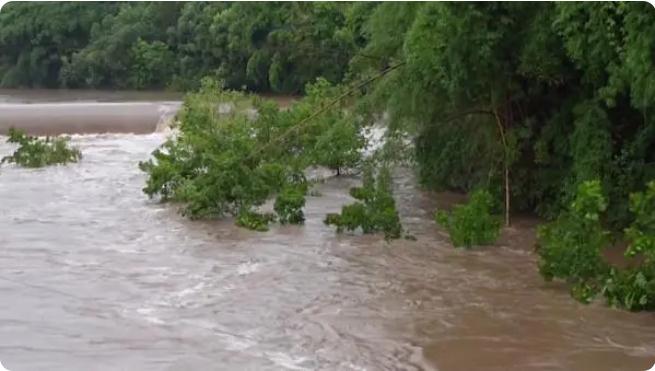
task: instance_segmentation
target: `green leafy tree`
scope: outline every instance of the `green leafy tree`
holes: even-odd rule
[[[317,139],[330,129],[326,124],[334,117],[341,117],[337,110],[320,115],[311,110],[312,106],[331,98],[338,89],[323,81],[310,85],[308,97],[288,110],[280,110],[275,104],[240,93],[221,89],[216,81],[204,78],[202,88],[196,93],[188,95],[178,115],[180,133],[153,152],[153,158],[139,165],[149,176],[143,192],[152,197],[158,197],[163,201],[174,201],[182,204],[184,213],[192,218],[221,217],[227,215],[235,216],[238,225],[262,231],[271,220],[266,214],[257,213],[257,207],[276,194],[274,208],[281,223],[301,224],[304,220],[303,210],[308,185],[302,171],[314,163]],[[255,107],[256,115],[250,114]]]
[[[609,233],[602,227],[600,218],[607,206],[602,190],[600,182],[596,180],[581,183],[575,198],[569,209],[553,222],[539,227],[538,234],[538,251],[540,258],[539,265],[540,273],[548,280],[555,278],[563,279],[575,285],[573,293],[577,295],[582,301],[588,301],[599,291],[602,278],[608,271],[608,267],[602,258],[601,251],[609,245]]]
[[[164,43],[160,41],[156,41],[149,43],[140,39],[132,46],[132,53],[134,56],[134,63],[132,69],[132,84],[135,88],[156,87],[164,87],[173,71],[174,63],[174,57],[172,53]]]
[[[337,175],[340,175],[342,170],[348,168],[354,168],[358,166],[362,158],[361,151],[363,148],[365,141],[360,129],[352,120],[352,118],[342,118],[330,124],[326,131],[317,139],[315,148],[316,154],[316,163],[327,167],[336,171]]]
[[[92,27],[104,17],[118,11],[119,3],[91,3],[63,2],[55,6],[47,3],[31,2],[11,2],[3,7],[0,15],[0,87],[58,87],[61,67],[74,53],[88,44]]]

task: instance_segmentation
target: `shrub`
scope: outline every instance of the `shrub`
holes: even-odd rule
[[[633,257],[640,254],[644,256],[646,265],[655,265],[655,181],[651,181],[647,186],[647,190],[644,192],[633,193],[630,197],[630,211],[634,214],[635,218],[630,227],[625,230],[625,234],[630,243],[629,247],[626,252],[626,256]]]
[[[367,210],[365,204],[356,201],[355,203],[343,206],[341,212],[341,213],[328,213],[324,221],[326,225],[336,225],[338,233],[342,233],[344,230],[353,231],[361,227],[364,234],[365,233],[373,233],[374,229],[367,216]]]
[[[493,213],[494,205],[493,199],[490,193],[485,190],[477,190],[471,194],[469,202],[465,204],[455,206],[454,210],[449,214],[443,211],[438,211],[435,216],[436,222],[444,227],[449,233],[452,243],[457,247],[462,246],[468,248],[474,245],[485,245],[494,243],[499,235],[501,224],[500,218]]]
[[[286,186],[277,196],[274,205],[274,209],[281,224],[302,224],[304,221],[304,214],[302,209],[305,205],[305,188],[298,186]]]
[[[641,310],[648,310],[655,309],[655,270],[653,266],[643,266],[641,267],[622,270],[612,269],[607,278],[603,289],[603,293],[609,304],[615,307],[622,307],[632,311]]]
[[[538,252],[540,257],[539,266],[540,273],[548,280],[558,278],[574,284],[572,293],[577,298],[583,301],[589,301],[600,289],[599,283],[608,271],[608,267],[602,258],[601,251],[608,243],[608,232],[603,229],[600,220],[600,215],[606,208],[606,202],[599,181],[586,181],[579,185],[575,197],[568,210],[562,213],[554,222],[538,227]]]
[[[629,244],[625,254],[628,258],[641,257],[641,262],[637,267],[624,270],[613,270],[605,282],[604,294],[610,304],[614,306],[621,307],[631,310],[655,309],[655,181],[650,181],[645,192],[633,193],[630,197],[630,210],[634,215],[634,221],[624,232]]]
[[[266,231],[269,229],[267,225],[275,220],[274,214],[270,213],[258,213],[251,210],[242,210],[238,215],[236,220],[236,224],[241,227],[257,231]]]
[[[386,240],[399,238],[402,233],[402,228],[391,189],[391,176],[388,168],[384,167],[380,169],[376,179],[373,175],[373,170],[372,166],[366,166],[364,173],[362,187],[355,187],[350,190],[351,196],[359,201],[352,204],[344,206],[340,214],[331,213],[326,216],[324,223],[328,225],[336,225],[338,234],[344,230],[353,231],[361,227],[363,233],[370,233],[383,232]]]
[[[14,143],[19,145],[18,149],[10,156],[4,157],[0,163],[15,163],[22,167],[36,168],[50,165],[61,164],[65,164],[79,161],[82,156],[80,151],[76,148],[69,147],[67,138],[58,137],[54,138],[48,137],[41,139],[27,135],[23,132],[14,128],[10,128],[7,142]]]

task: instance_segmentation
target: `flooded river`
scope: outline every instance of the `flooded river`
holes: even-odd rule
[[[275,227],[263,234],[234,227],[233,221],[189,222],[165,205],[150,201],[141,193],[145,178],[136,165],[165,139],[164,133],[74,135],[73,142],[85,154],[80,164],[31,170],[4,165],[0,170],[0,360],[11,371],[296,370],[645,370],[655,362],[655,315],[646,313],[630,313],[607,308],[601,302],[586,306],[573,301],[563,286],[544,283],[538,274],[533,251],[532,222],[524,220],[505,233],[499,245],[475,251],[455,250],[431,219],[434,208],[449,201],[444,197],[418,191],[409,171],[396,171],[395,184],[402,220],[417,240],[386,243],[378,236],[338,235],[322,223],[323,216],[350,201],[346,189],[358,181],[349,177],[333,178],[317,187],[322,196],[308,198],[305,226]],[[0,157],[14,149],[0,137]],[[91,126],[95,120],[91,110],[84,115]],[[99,116],[114,115],[106,105]]]

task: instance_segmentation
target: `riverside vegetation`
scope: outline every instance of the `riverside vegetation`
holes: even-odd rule
[[[9,128],[7,143],[15,143],[19,146],[12,155],[6,156],[0,161],[0,163],[14,163],[22,167],[35,168],[59,164],[65,164],[79,161],[82,157],[81,153],[77,148],[73,148],[68,145],[68,139],[61,137],[47,137],[43,139],[27,135],[23,132],[13,128]]]
[[[545,278],[569,281],[575,297],[585,302],[602,294],[611,304],[633,310],[652,309],[655,292],[652,249],[654,214],[652,182],[655,178],[655,13],[650,4],[613,2],[597,3],[201,3],[190,3],[67,3],[58,8],[36,3],[9,3],[0,14],[0,77],[3,86],[132,87],[136,88],[177,87],[197,89],[204,75],[223,83],[224,89],[204,83],[198,92],[188,96],[180,115],[180,132],[141,166],[149,175],[145,193],[183,204],[184,212],[191,217],[235,215],[240,224],[264,230],[274,215],[258,214],[257,208],[271,197],[277,198],[275,213],[281,222],[299,222],[308,183],[301,175],[308,165],[330,166],[339,174],[343,168],[362,169],[363,128],[382,117],[387,126],[387,147],[409,140],[404,152],[390,150],[361,188],[374,191],[393,159],[409,157],[425,189],[473,192],[469,204],[436,217],[457,245],[470,246],[491,243],[514,212],[534,212],[546,221],[538,233],[540,269]],[[398,235],[393,211],[374,225],[350,221],[354,215],[366,215],[392,209],[390,200],[353,190],[357,202],[325,220],[341,229],[384,230],[389,237]],[[287,111],[235,91],[302,93],[305,97]],[[611,267],[600,254],[607,246],[626,244],[630,268]],[[227,115],[217,113],[217,103],[231,101],[237,108]],[[332,109],[323,110],[335,100],[340,101]],[[254,107],[256,118],[245,107]]]
[[[240,93],[221,89],[215,80],[205,79],[201,89],[196,93],[188,95],[179,114],[179,134],[168,141],[153,153],[153,159],[139,165],[149,176],[144,192],[151,196],[158,196],[165,201],[174,201],[183,205],[183,212],[193,218],[235,216],[237,225],[260,231],[268,230],[268,223],[277,220],[281,223],[300,224],[304,222],[303,208],[310,183],[303,173],[309,166],[323,166],[333,169],[338,176],[343,168],[354,168],[360,164],[365,143],[357,118],[346,110],[337,107],[318,115],[313,114],[315,107],[327,107],[338,96],[342,94],[342,89],[321,79],[308,86],[306,97],[287,110],[280,110],[276,104]],[[400,222],[391,193],[391,178],[388,170],[381,168],[374,182],[372,168],[368,166],[363,187],[353,189],[352,194],[363,202],[344,207],[342,214],[328,216],[326,223],[337,225],[340,232],[343,228],[354,230],[360,226],[365,234],[383,230],[388,238],[398,238],[401,232]],[[274,213],[260,213],[256,209],[271,197],[275,197]]]

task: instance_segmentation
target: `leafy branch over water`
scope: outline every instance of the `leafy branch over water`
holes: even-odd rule
[[[18,149],[11,155],[3,158],[1,163],[13,163],[24,167],[35,168],[59,164],[65,164],[79,161],[82,157],[81,152],[76,148],[69,146],[67,138],[59,137],[48,137],[42,139],[28,135],[18,129],[10,128],[7,143],[14,143],[19,145]]]

